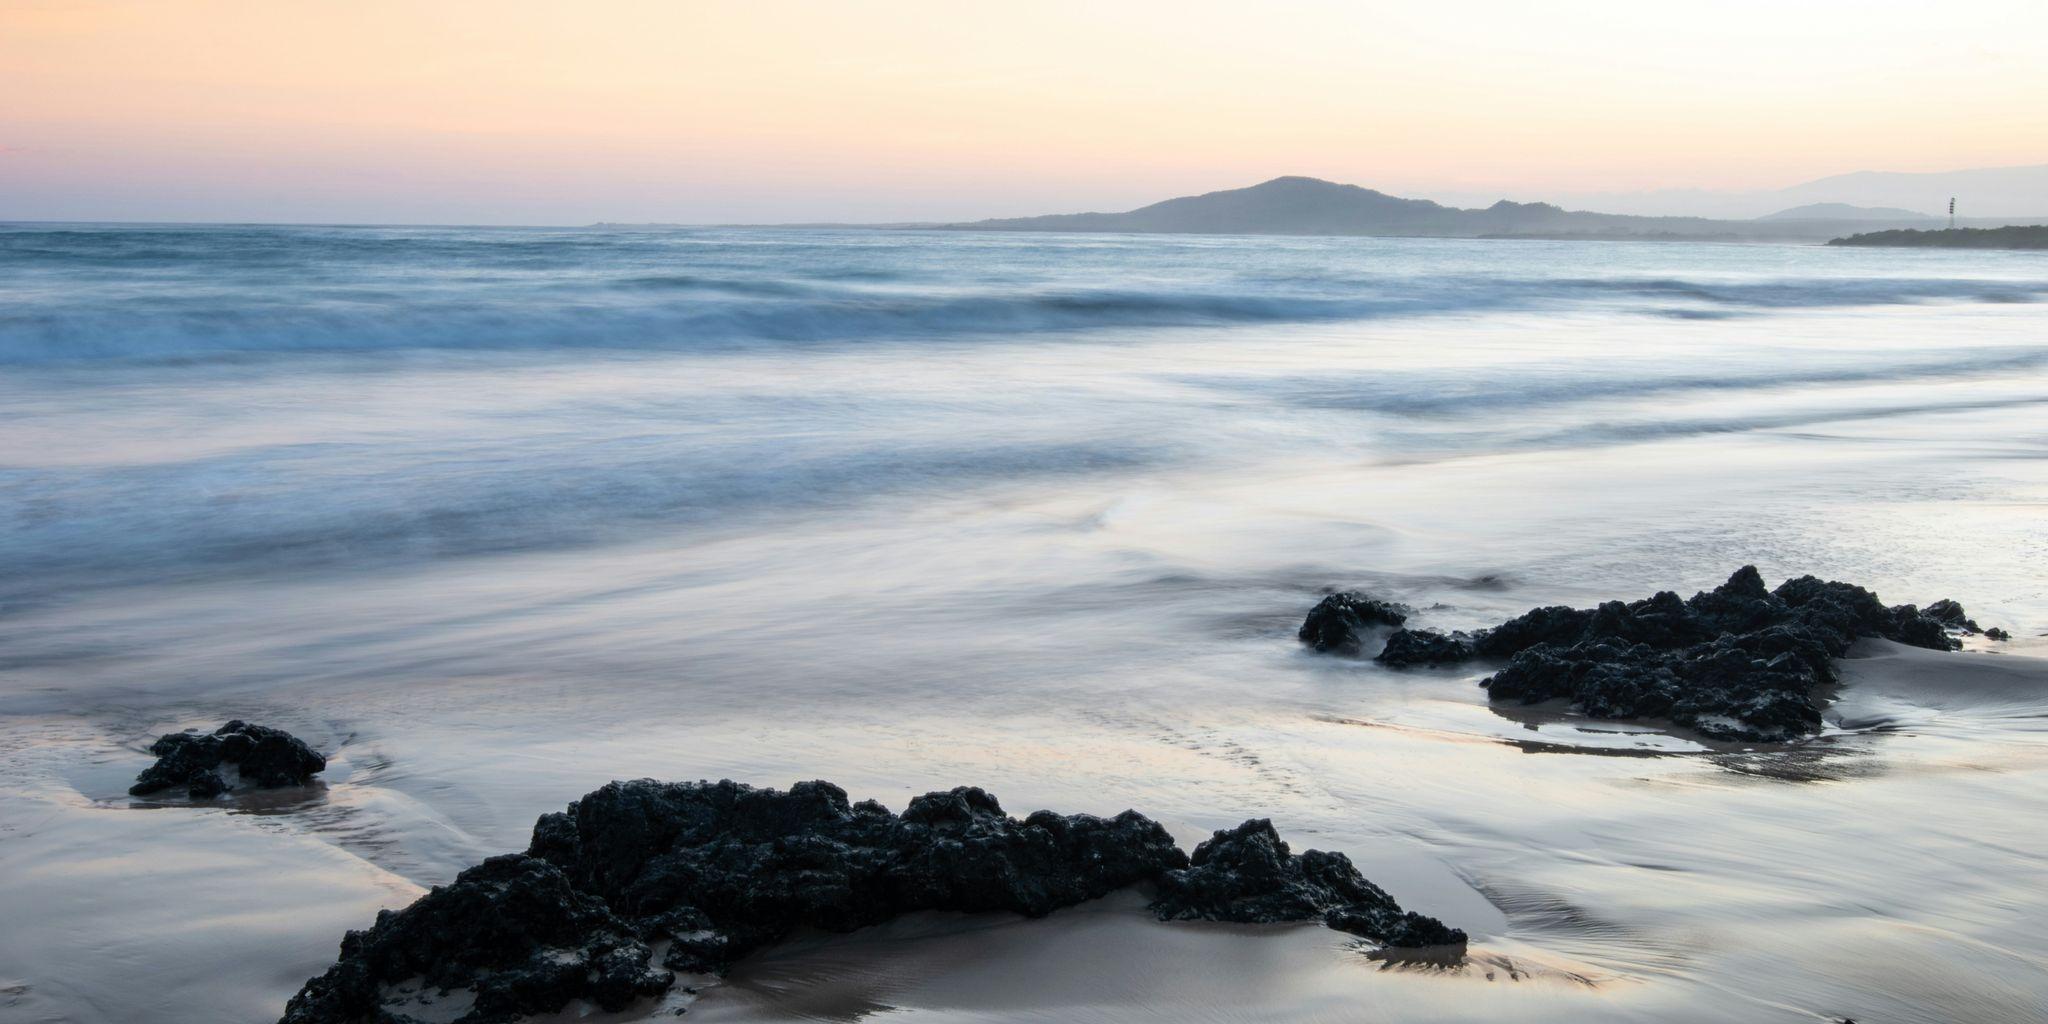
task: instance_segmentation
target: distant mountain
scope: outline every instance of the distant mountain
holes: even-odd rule
[[[1823,240],[1867,224],[1863,216],[1841,220],[1721,221],[1687,217],[1648,217],[1572,211],[1547,203],[1519,203],[1502,200],[1481,209],[1452,208],[1429,200],[1400,198],[1358,186],[1288,175],[1249,187],[1177,198],[1121,213],[1079,213],[989,220],[945,226],[954,229],[1017,231],[1559,238],[1647,238]],[[1907,215],[1907,223],[1924,223],[1919,215]]]
[[[1891,222],[1936,219],[1929,215],[1905,209],[1880,207],[1865,207],[1836,202],[1822,202],[1795,207],[1757,218],[1766,221],[1817,220],[1841,222],[1848,221],[1887,221]]]
[[[973,227],[1012,230],[1220,233],[1335,234],[1370,233],[1393,228],[1429,229],[1457,212],[1430,201],[1402,199],[1353,185],[1343,185],[1308,177],[1284,176],[1254,186],[1171,199],[1123,213],[1081,213],[980,221]]]

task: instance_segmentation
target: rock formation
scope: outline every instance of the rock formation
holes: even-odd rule
[[[1631,604],[1613,600],[1590,610],[1548,605],[1470,635],[1401,628],[1388,638],[1376,660],[1394,666],[1453,664],[1476,658],[1505,660],[1507,665],[1482,681],[1493,700],[1529,704],[1563,698],[1591,717],[1666,719],[1715,739],[1782,742],[1821,729],[1820,689],[1838,679],[1833,662],[1858,638],[1877,637],[1934,650],[1959,649],[1959,635],[1980,632],[1958,603],[1944,599],[1921,609],[1911,605],[1887,606],[1865,588],[1804,575],[1769,590],[1754,566],[1744,566],[1719,587],[1684,600],[1668,590]],[[1316,606],[1302,626],[1301,638],[1318,650],[1358,650],[1358,628],[1350,631],[1351,647],[1330,641],[1342,623],[1367,622],[1371,609],[1396,607],[1363,595],[1342,593]]]
[[[492,858],[342,941],[340,960],[291,999],[281,1024],[409,1024],[404,990],[442,993],[434,1013],[459,1024],[497,1024],[585,1000],[611,1011],[668,989],[677,973],[719,972],[798,926],[846,932],[915,911],[1008,911],[1033,918],[1141,882],[1157,883],[1159,917],[1251,921],[1317,920],[1390,945],[1463,943],[1464,933],[1402,909],[1339,854],[1310,851],[1293,856],[1266,821],[1252,821],[1201,844],[1191,862],[1160,825],[1130,810],[1111,818],[1040,811],[1016,820],[982,789],[965,787],[916,797],[899,816],[871,800],[850,804],[844,791],[824,781],[798,783],[785,792],[724,782],[670,783],[641,780],[609,784],[537,822],[527,852]]]
[[[256,788],[275,788],[304,785],[327,766],[325,758],[300,740],[281,730],[234,720],[207,735],[192,732],[164,734],[149,749],[159,760],[140,774],[129,793],[139,795],[182,786],[190,797],[201,800],[223,794],[240,785]]]

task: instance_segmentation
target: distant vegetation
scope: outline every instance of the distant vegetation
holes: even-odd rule
[[[1961,228],[1930,230],[1903,229],[1861,233],[1831,240],[1826,244],[1836,246],[1880,246],[1940,248],[2002,249],[2048,249],[2048,224],[1991,228]]]

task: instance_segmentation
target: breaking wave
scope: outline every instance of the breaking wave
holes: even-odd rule
[[[2048,298],[2048,280],[1803,275],[1774,277],[1530,274],[1547,261],[1517,258],[1503,274],[1473,248],[1423,240],[1342,239],[1191,246],[1148,239],[1149,248],[948,234],[944,246],[914,232],[847,232],[827,246],[796,232],[694,231],[645,232],[220,227],[0,231],[0,365],[230,358],[275,353],[422,350],[691,350],[776,345],[948,340],[1125,328],[1364,320],[1532,309],[1597,311],[1707,319],[1787,310],[1932,302],[2028,303]],[[1274,259],[1301,265],[1275,270]]]

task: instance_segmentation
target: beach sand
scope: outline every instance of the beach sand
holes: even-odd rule
[[[1430,772],[1465,771],[1471,792],[1517,790],[1515,766],[1563,767],[1617,796],[1596,814],[1477,812],[1466,836],[1429,843],[1351,846],[1365,871],[1407,903],[1473,930],[1464,959],[1390,957],[1319,925],[1242,926],[1152,921],[1134,891],[1030,921],[1005,916],[920,914],[847,935],[804,934],[746,960],[726,979],[686,979],[701,991],[612,1015],[571,1007],[555,1020],[662,1020],[686,1005],[691,1019],[725,1021],[902,1019],[939,1021],[1462,1020],[2043,1020],[2048,964],[2026,950],[2047,946],[2026,807],[2001,816],[1983,787],[2031,789],[2048,774],[2048,659],[1989,653],[1941,654],[1870,640],[1853,649],[1833,717],[1854,727],[1782,749],[1734,750],[1652,744],[1620,758],[1608,731],[1581,749],[1563,740],[1535,749],[1515,745],[1526,725],[1498,716],[1498,733],[1375,729],[1347,734],[1407,748]],[[9,1022],[71,1021],[87,1005],[103,1020],[267,1021],[306,977],[325,967],[342,932],[410,899],[465,856],[417,838],[390,858],[336,836],[349,816],[403,817],[409,804],[342,753],[325,786],[227,807],[129,799],[118,790],[145,759],[78,721],[51,718],[6,763],[13,784],[0,801],[0,904],[35,927],[0,931],[0,1006]],[[422,865],[415,880],[378,866],[377,859]],[[1781,831],[1781,849],[1757,846],[1758,826]],[[1752,989],[1723,988],[1728,977],[1755,977]],[[1701,800],[1740,802],[1744,816]]]

